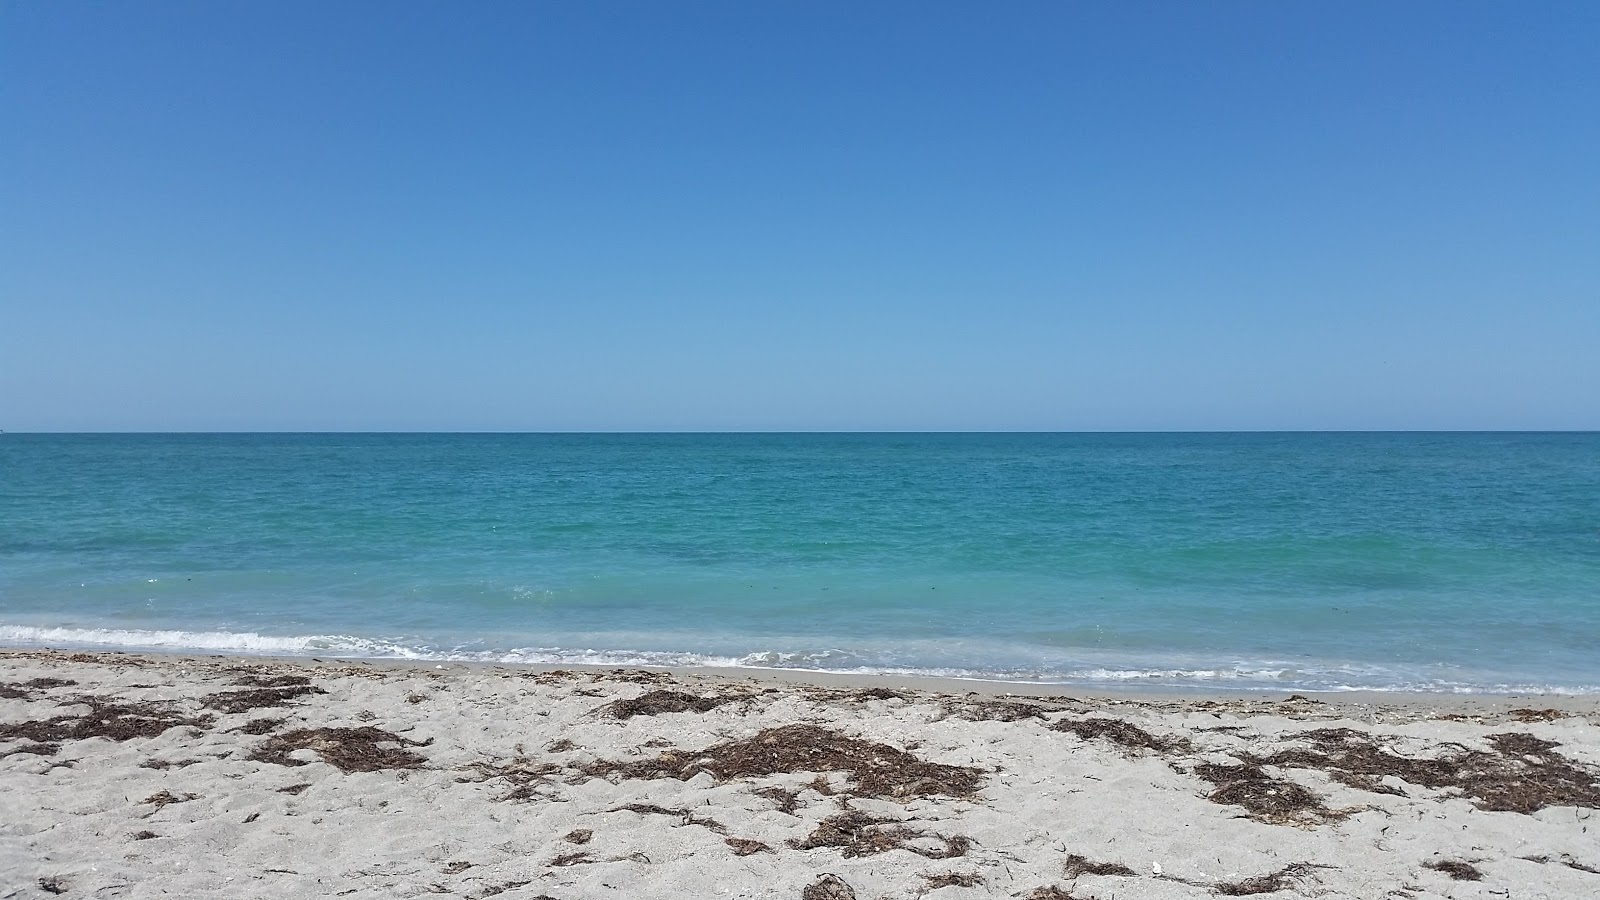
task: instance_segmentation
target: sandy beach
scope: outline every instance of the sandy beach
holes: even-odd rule
[[[1347,695],[1116,696],[993,685],[729,673],[474,667],[11,651],[0,654],[0,897],[218,897],[795,898],[1187,898],[1258,895],[1372,898],[1582,898],[1600,895],[1600,715],[1592,698]]]

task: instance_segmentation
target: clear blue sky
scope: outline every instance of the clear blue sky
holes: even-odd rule
[[[76,2],[0,2],[0,428],[11,430],[1600,429],[1600,3],[966,2]]]

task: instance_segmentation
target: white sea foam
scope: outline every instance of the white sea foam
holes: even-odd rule
[[[483,649],[434,647],[421,642],[342,635],[266,635],[250,632],[117,629],[0,624],[0,646],[236,653],[240,654],[538,665],[644,666],[782,670],[855,675],[930,677],[1026,685],[1063,684],[1256,690],[1268,688],[1315,692],[1352,690],[1475,694],[1547,693],[1600,694],[1600,686],[1520,683],[1469,683],[1396,672],[1338,669],[1318,671],[1267,664],[1209,668],[1162,668],[1091,666],[1050,666],[1026,669],[980,669],[960,666],[896,664],[863,652],[836,648],[755,652],[736,656],[679,651],[554,647]]]
[[[271,636],[248,632],[115,629],[0,625],[0,644],[23,646],[105,647],[109,648],[206,651],[223,651],[246,654],[276,655],[314,655],[424,659],[426,655],[398,643],[340,635]]]

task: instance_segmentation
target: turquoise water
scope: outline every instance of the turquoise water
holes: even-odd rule
[[[1600,435],[1594,434],[1284,434],[229,435],[0,435],[0,644],[537,662],[664,663],[938,674],[1020,681],[1227,688],[1600,691]]]

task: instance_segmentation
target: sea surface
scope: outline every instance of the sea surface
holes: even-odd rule
[[[1218,689],[1600,692],[1600,433],[1250,433],[1243,434],[243,434],[0,436],[0,645],[550,663],[669,664],[943,675],[1005,681]]]

